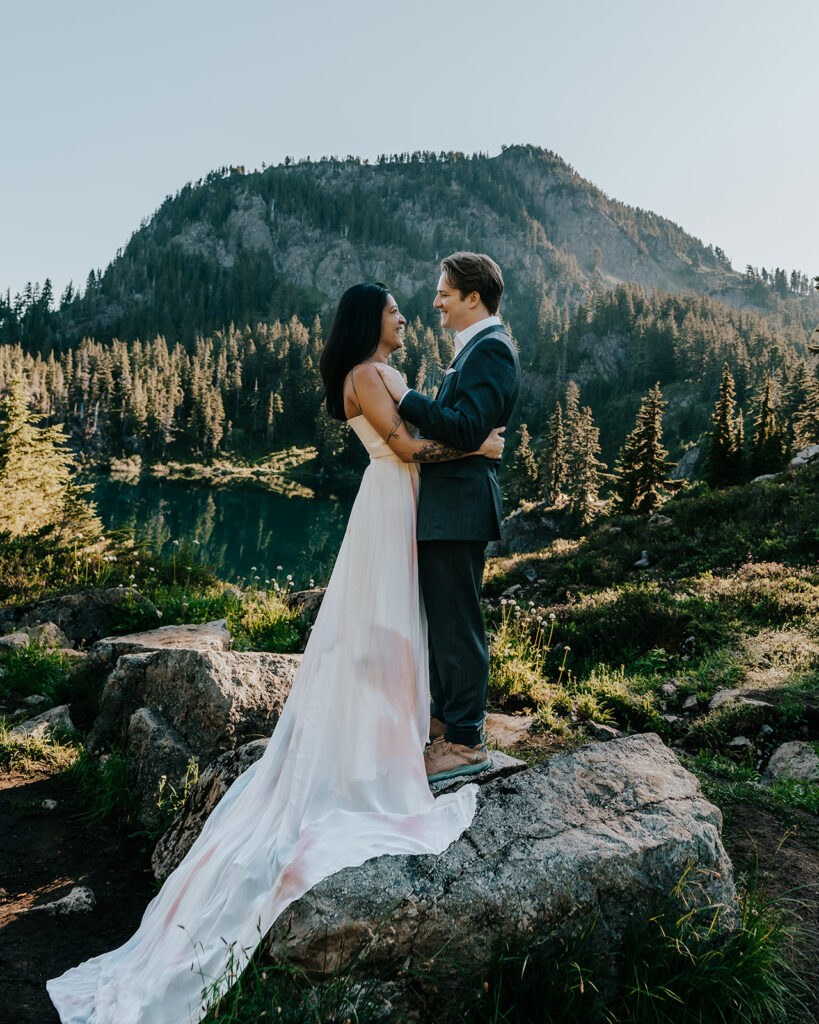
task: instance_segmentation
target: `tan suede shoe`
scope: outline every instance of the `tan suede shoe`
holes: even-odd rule
[[[429,734],[429,741],[432,742],[439,738],[444,736],[445,728],[445,724],[442,720],[435,717],[430,717]]]
[[[430,783],[463,775],[471,775],[491,767],[491,759],[484,743],[473,747],[448,742],[443,737],[439,737],[425,749],[424,756],[427,778]]]

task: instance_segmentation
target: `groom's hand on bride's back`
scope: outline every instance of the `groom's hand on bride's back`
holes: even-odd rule
[[[374,365],[381,376],[385,386],[396,403],[398,403],[407,391],[408,386],[404,377],[397,369],[387,364],[379,363]]]

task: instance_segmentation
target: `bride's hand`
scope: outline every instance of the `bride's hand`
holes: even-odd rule
[[[398,403],[403,396],[407,389],[407,384],[401,373],[396,369],[388,364],[380,363],[374,363],[375,368],[379,373],[388,391],[395,402]]]
[[[504,446],[504,440],[503,433],[507,428],[503,426],[490,431],[491,432],[476,453],[487,458],[498,460],[502,457]]]

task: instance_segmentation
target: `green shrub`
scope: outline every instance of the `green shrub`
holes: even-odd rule
[[[69,657],[32,640],[28,646],[0,652],[0,698],[20,698],[39,693],[50,699],[64,682],[73,663]]]

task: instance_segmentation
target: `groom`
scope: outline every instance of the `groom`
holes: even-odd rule
[[[458,461],[423,463],[417,523],[419,575],[428,624],[431,703],[430,743],[424,754],[429,782],[479,772],[491,764],[482,736],[488,685],[489,655],[480,601],[486,543],[500,537],[501,492],[498,480],[498,462],[476,455]],[[389,367],[383,375],[403,419],[419,426],[421,435],[467,452],[476,451],[492,429],[508,424],[519,392],[520,372],[518,354],[497,314],[504,285],[500,267],[487,255],[460,251],[442,260],[434,307],[440,311],[442,327],[455,332],[455,354],[434,401],[407,387],[402,377]]]

